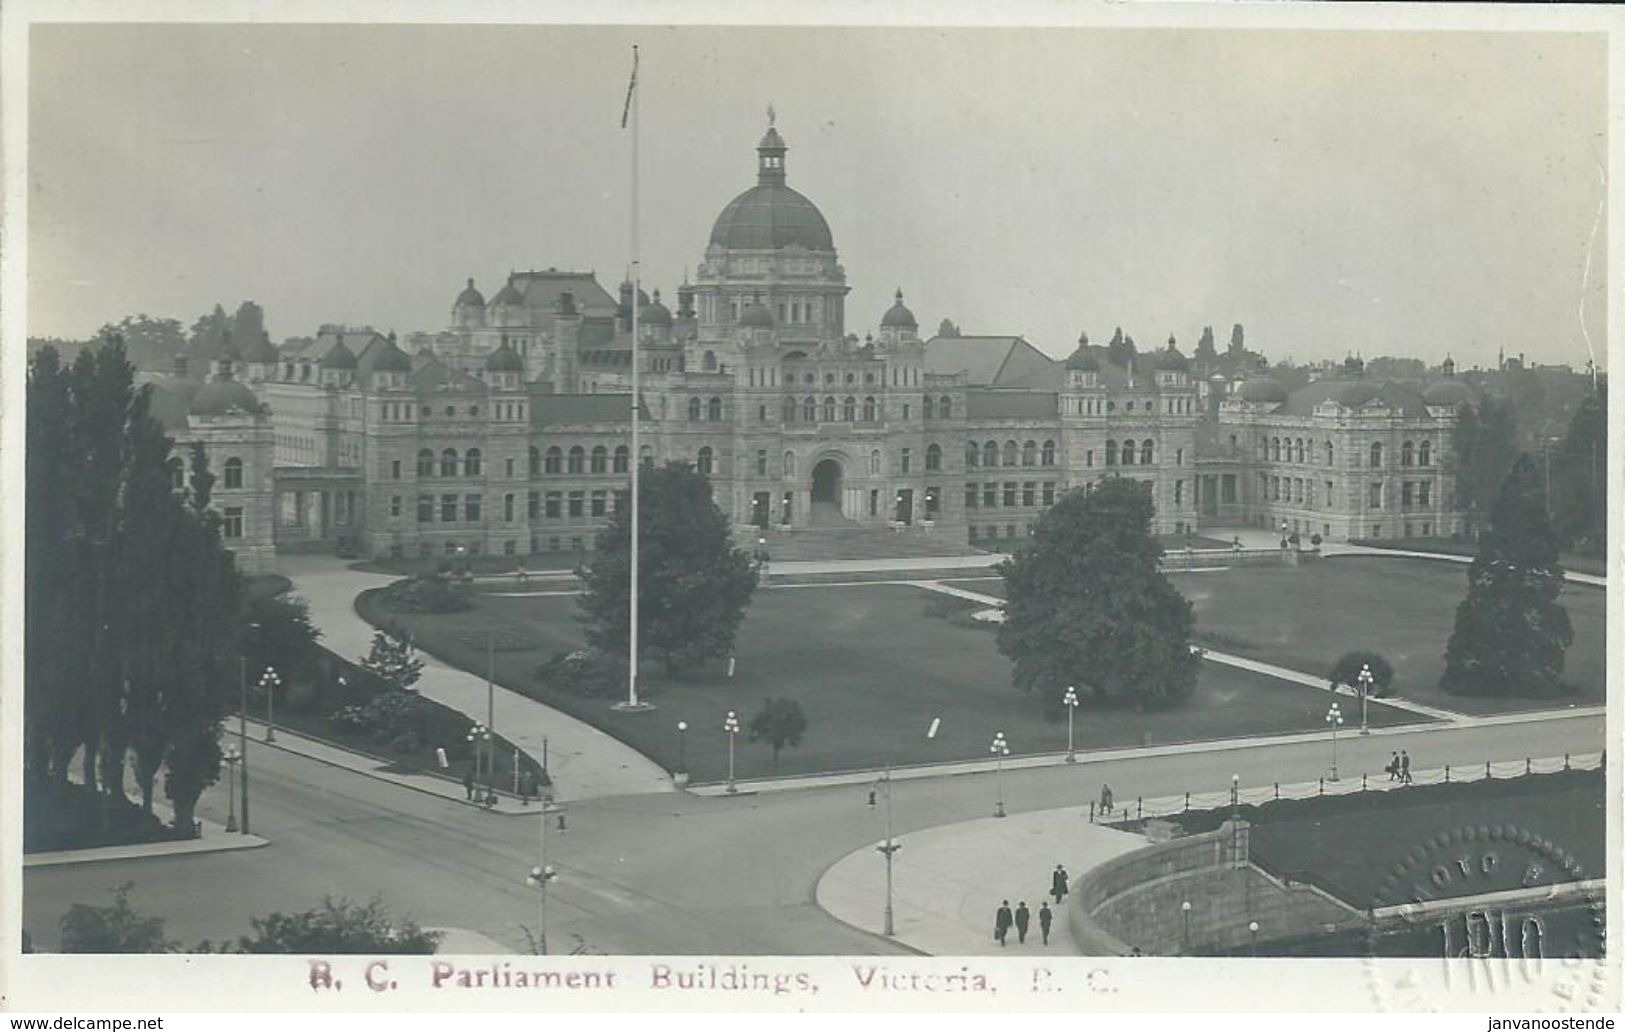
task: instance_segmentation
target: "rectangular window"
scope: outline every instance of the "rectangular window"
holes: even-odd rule
[[[224,511],[224,537],[228,539],[239,539],[243,537],[244,528],[243,507],[227,507]]]
[[[616,490],[613,495],[613,513],[619,514],[626,510],[630,503],[630,494],[629,490]]]
[[[911,449],[906,447],[901,449],[900,468],[902,473],[907,473],[911,472]]]
[[[568,515],[572,518],[579,518],[584,515],[585,503],[585,493],[582,489],[568,492]]]
[[[1382,484],[1379,482],[1369,484],[1369,504],[1372,509],[1382,509]]]
[[[974,483],[967,483],[965,486],[965,495],[964,508],[971,509],[977,508],[978,502],[978,486]]]
[[[1054,505],[1055,493],[1055,482],[1045,482],[1042,487],[1042,503],[1045,508]]]
[[[391,478],[397,480],[401,479],[402,473],[402,463],[399,459],[391,461]]]
[[[1093,449],[1086,450],[1086,465],[1092,467],[1095,465],[1094,458],[1095,453]]]
[[[1177,480],[1175,483],[1174,502],[1176,506],[1183,504],[1183,480]]]
[[[548,519],[556,519],[561,518],[562,512],[562,494],[559,492],[548,492],[546,495],[546,505],[545,514]]]
[[[510,478],[515,477],[515,462],[514,458],[510,457],[505,459],[505,475]]]
[[[419,495],[417,503],[417,518],[419,523],[428,523],[433,521],[434,515],[434,499],[432,495]]]
[[[458,497],[454,494],[446,494],[441,497],[441,522],[457,522],[457,507]]]
[[[390,517],[399,517],[402,513],[402,496],[391,496],[390,503]]]
[[[1003,503],[1005,507],[1016,507],[1016,500],[1017,484],[1014,482],[1005,482],[1003,486]]]
[[[1430,505],[1431,491],[1431,482],[1424,481],[1418,483],[1418,501],[1420,506],[1427,507]],[[1423,536],[1428,536],[1425,531]]]
[[[1402,508],[1410,508],[1414,502],[1414,482],[1405,480],[1402,484]]]
[[[536,520],[540,518],[540,509],[541,499],[539,491],[529,491],[527,498],[527,515],[529,520]]]
[[[504,495],[504,520],[510,522],[515,519],[516,501],[516,496],[512,493],[508,493]]]
[[[607,501],[608,493],[604,490],[596,490],[592,492],[590,500],[591,504],[591,515],[595,517],[604,517],[607,513]]]
[[[983,486],[983,507],[991,509],[997,507],[997,495],[998,485],[995,483],[985,483]]]
[[[477,494],[470,494],[465,496],[464,502],[465,518],[466,522],[479,522],[482,517],[482,496]]]
[[[1022,505],[1028,508],[1035,507],[1037,494],[1037,486],[1036,482],[1024,482],[1022,490]]]
[[[756,454],[756,471],[758,475],[765,476],[767,473],[767,450],[758,450]]]

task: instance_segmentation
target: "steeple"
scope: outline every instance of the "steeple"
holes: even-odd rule
[[[758,185],[783,185],[785,181],[785,155],[787,146],[775,127],[776,114],[771,104],[768,108],[769,126],[758,146],[759,164]]]

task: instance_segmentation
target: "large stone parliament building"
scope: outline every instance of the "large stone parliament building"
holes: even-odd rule
[[[642,460],[689,462],[711,479],[717,503],[747,535],[778,541],[884,527],[899,542],[924,539],[962,549],[1016,542],[1060,493],[1116,476],[1149,483],[1160,533],[1198,532],[1248,523],[1335,539],[1443,535],[1461,528],[1454,490],[1456,409],[1472,394],[1449,374],[1422,390],[1354,375],[1324,379],[1290,393],[1258,371],[1223,374],[1181,352],[1174,341],[1145,353],[1080,343],[1067,360],[1052,360],[1020,336],[963,336],[951,326],[925,340],[902,292],[863,336],[848,331],[846,275],[824,215],[787,182],[786,143],[772,126],[757,146],[757,182],[721,210],[694,276],[676,288],[675,309],[623,282],[613,296],[589,272],[512,272],[489,299],[469,280],[453,304],[447,329],[404,338],[331,326],[297,349],[247,341],[212,357],[212,369],[187,368],[157,383],[161,412],[178,441],[202,440],[224,476],[217,498],[245,569],[268,568],[276,550],[343,550],[371,556],[512,555],[585,550],[629,483],[633,306],[642,394]]]

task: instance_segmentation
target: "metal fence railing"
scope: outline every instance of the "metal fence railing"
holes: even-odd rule
[[[1351,795],[1375,791],[1397,791],[1416,786],[1507,779],[1572,770],[1594,770],[1602,768],[1606,753],[1598,752],[1519,760],[1446,765],[1442,767],[1410,771],[1409,781],[1392,779],[1388,772],[1346,774],[1335,779],[1326,776],[1313,781],[1250,786],[1145,798],[1113,799],[1111,807],[1103,809],[1100,801],[1089,802],[1089,820],[1094,823],[1118,823],[1242,805],[1259,805],[1275,801]]]

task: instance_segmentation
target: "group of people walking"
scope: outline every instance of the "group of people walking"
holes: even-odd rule
[[[1018,944],[1025,944],[1032,920],[1032,913],[1025,900],[1020,901],[1012,912],[1008,900],[1003,900],[996,911],[994,937],[1001,947],[1006,946],[1009,932],[1014,927],[1018,938]],[[1052,883],[1049,893],[1058,908],[1069,890],[1069,880],[1063,865],[1057,864],[1052,874]],[[1048,901],[1043,901],[1037,913],[1037,917],[1042,943],[1048,946],[1054,915]]]
[[[1394,753],[1390,762],[1386,769],[1390,776],[1389,781],[1398,781],[1404,784],[1412,784],[1411,763],[1408,751],[1399,751]]]

